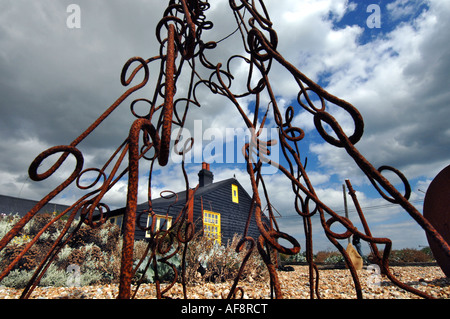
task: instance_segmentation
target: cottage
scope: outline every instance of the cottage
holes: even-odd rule
[[[200,230],[198,225],[202,225],[203,235],[212,238],[219,244],[227,245],[228,240],[232,239],[235,234],[243,234],[247,221],[252,199],[235,177],[217,182],[213,182],[214,177],[209,165],[203,162],[202,167],[198,174],[199,178],[199,188],[195,191],[193,201],[192,219],[196,224],[196,231]],[[182,191],[173,196],[164,196],[160,198],[152,200],[152,206],[156,220],[155,224],[156,230],[169,228],[179,214],[186,203],[186,191]],[[148,203],[138,205],[137,209],[138,223],[145,228],[152,224],[152,217],[147,213],[148,209]],[[123,218],[126,208],[122,208],[110,212],[110,221],[115,223],[121,226]],[[257,239],[260,233],[253,213],[247,235]],[[136,227],[135,239],[140,240],[151,237],[149,232]]]

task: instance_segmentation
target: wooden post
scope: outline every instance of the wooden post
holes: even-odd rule
[[[344,204],[345,214],[345,218],[349,219],[348,209],[347,202],[346,193],[346,189],[345,184],[342,185],[343,191]],[[348,239],[348,243],[352,242],[351,241],[350,236]]]

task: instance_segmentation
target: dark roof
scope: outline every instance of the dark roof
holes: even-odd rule
[[[38,201],[3,195],[0,195],[0,213],[9,214],[18,214],[19,216],[23,216],[31,210],[38,202]],[[44,205],[40,212],[45,213],[61,212],[71,206],[52,203],[47,203],[49,204]]]
[[[162,197],[152,200],[152,204],[154,207],[161,206],[165,206],[172,203],[177,199],[177,203],[186,203],[186,191],[182,191],[177,193],[176,192],[177,197],[173,197],[167,198]],[[233,177],[229,179],[225,180],[207,185],[202,187],[199,187],[195,193],[195,197],[201,196],[205,194],[213,191],[232,181],[238,183]],[[137,211],[144,209],[148,203],[144,203],[139,205]]]

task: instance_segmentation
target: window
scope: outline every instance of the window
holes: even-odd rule
[[[205,210],[204,209],[203,214],[204,236],[213,239],[220,245],[221,243],[221,225],[220,214]]]
[[[160,230],[164,231],[170,228],[172,224],[172,217],[168,216],[158,215],[154,215],[154,219],[155,217],[156,219],[154,231],[156,232]],[[151,214],[148,215],[147,224],[147,228],[151,226],[152,222],[152,218]],[[150,238],[150,230],[147,230],[145,236],[146,238]]]
[[[118,226],[120,230],[122,228],[123,216],[124,215],[119,215],[121,216],[110,217],[109,220],[111,224],[114,224]]]
[[[232,184],[232,201],[235,203],[239,203],[238,193],[238,189],[237,185]]]

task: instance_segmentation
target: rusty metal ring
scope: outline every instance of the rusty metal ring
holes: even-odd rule
[[[342,148],[346,146],[345,140],[346,136],[341,127],[334,117],[330,114],[326,112],[316,112],[313,119],[315,126],[317,130],[324,140],[330,144],[337,147]],[[362,127],[358,121],[350,114],[354,120],[355,127],[354,132],[348,139],[353,145],[357,143],[360,139],[362,137],[363,131]],[[339,139],[333,137],[326,132],[323,126],[322,121],[329,125],[336,134]]]
[[[147,209],[136,213],[136,225],[140,230],[145,231],[151,231],[149,232],[153,235],[152,231],[155,224],[153,217],[155,214],[153,211],[153,209]],[[143,226],[141,223],[141,217],[145,214],[147,214],[152,216],[152,222],[150,225],[146,224],[149,226]],[[148,222],[148,217],[146,219]]]
[[[103,177],[103,181],[101,186],[97,189],[101,189],[102,188],[104,183],[106,180],[106,175],[103,170],[101,170],[97,168],[88,168],[79,173],[79,174],[76,180],[76,184],[79,189],[83,189],[83,190],[91,188],[95,185],[97,184],[101,177]],[[92,172],[91,171],[99,173],[92,183],[86,186],[82,186],[80,183],[80,181],[82,177],[85,173]]]
[[[53,147],[52,147],[43,152],[36,157],[30,165],[28,172],[30,178],[35,181],[41,181],[47,178],[53,174],[62,164],[65,161],[69,154],[72,154],[76,159],[76,167],[67,181],[72,181],[76,179],[76,178],[82,170],[84,162],[82,154],[78,149],[73,146],[67,145],[62,145]],[[61,153],[62,151],[63,153],[53,166],[49,168],[45,173],[39,174],[37,170],[44,160],[50,156],[57,153]]]
[[[291,126],[286,129],[282,128],[280,130],[284,137],[290,141],[295,142],[297,142],[301,140],[305,137],[305,133],[302,129],[298,127]]]
[[[382,172],[386,170],[390,171],[394,173],[399,177],[402,182],[404,186],[405,192],[403,195],[404,198],[409,199],[411,194],[411,187],[407,179],[402,172],[397,169],[393,167],[384,165],[378,168],[378,172],[381,174]],[[394,198],[387,196],[378,185],[376,181],[372,178],[370,178],[370,180],[372,184],[383,198],[388,201],[392,203],[398,203],[398,200]]]
[[[297,101],[302,107],[304,109],[312,114],[314,114],[317,112],[321,112],[325,111],[326,107],[326,103],[324,97],[319,94],[311,88],[308,87],[306,88],[303,87],[303,84],[299,83],[301,89],[300,90],[297,97]],[[312,101],[307,92],[307,91],[311,91],[316,94],[320,101],[321,107],[317,108]],[[301,101],[301,96],[304,96],[308,105],[307,105]]]
[[[307,217],[309,218],[316,214],[318,211],[319,207],[312,197],[308,196],[307,195],[304,201],[302,197],[301,197],[299,193],[300,189],[296,186],[296,195],[294,203],[297,214],[303,217]],[[315,206],[312,211],[310,211],[309,206],[309,202],[311,202],[312,201],[315,205]],[[298,201],[300,201],[301,207],[299,207]]]
[[[336,239],[345,239],[350,237],[353,233],[347,228],[345,232],[340,234],[335,232],[331,231],[331,225],[336,222],[342,222],[342,220],[344,220],[351,224],[353,226],[350,220],[344,217],[339,217],[339,218],[332,216],[334,217],[332,217],[326,221],[327,228],[325,228],[326,232]]]
[[[93,214],[95,210],[92,207],[94,201],[93,199],[85,201],[82,205],[80,214],[84,219],[84,223],[88,225],[93,228],[97,228],[104,224],[108,219],[109,218],[110,210],[109,206],[103,203],[98,203],[95,207],[98,211],[99,215],[98,213],[99,218],[98,221],[93,221]],[[103,208],[105,208],[106,212],[103,211]]]
[[[258,61],[262,62],[270,60],[273,58],[272,54],[268,51],[275,51],[278,44],[278,37],[276,33],[272,28],[267,26],[263,27],[265,31],[269,32],[269,39],[267,39],[263,33],[258,29],[254,26],[253,22],[254,18],[250,18],[250,23],[253,27],[248,33],[247,38],[247,42],[253,57],[255,57]],[[265,51],[267,53],[260,53]],[[261,21],[258,22],[261,23]]]
[[[164,190],[160,192],[160,197],[164,199],[170,199],[174,197],[175,197],[175,202],[178,201],[178,194],[172,191],[168,190]],[[169,193],[169,195],[164,194],[166,193]]]
[[[151,161],[152,161],[157,158],[158,153],[157,150],[157,149],[153,143],[148,143],[150,144],[143,145],[140,150],[140,156],[146,160]],[[152,149],[155,151],[152,156],[147,156],[146,154]]]
[[[174,243],[175,243],[174,238],[175,236],[172,234],[170,229],[166,229],[168,230],[162,230],[164,231],[159,230],[158,239],[156,244],[156,248],[157,252],[161,255],[165,255],[171,250]],[[175,250],[167,259],[168,259],[177,253]]]
[[[278,251],[284,254],[289,255],[293,255],[297,254],[300,250],[300,245],[296,239],[290,235],[286,233],[281,232],[274,230],[270,230],[266,232],[266,234],[261,233],[268,244],[269,244]],[[281,238],[284,239],[291,243],[294,246],[291,248],[287,248],[281,245],[276,241]],[[265,236],[267,233],[268,237]]]
[[[184,238],[182,232],[182,227],[179,227],[177,233],[177,238],[179,242],[185,244],[191,241],[193,238],[195,234],[195,225],[192,221],[186,220],[186,225],[184,233]]]
[[[139,57],[132,57],[127,61],[122,69],[120,79],[123,86],[127,86],[132,82],[134,78],[141,68],[144,68],[144,78],[140,84],[138,84],[134,87],[135,89],[143,87],[148,81],[149,77],[149,69],[147,63],[143,58]],[[127,78],[126,77],[127,72],[129,67],[130,67],[133,62],[138,62],[140,63],[133,71],[131,75]]]
[[[149,100],[144,98],[140,98],[133,101],[130,106],[130,110],[133,115],[137,118],[149,118],[150,116],[150,109],[148,113],[144,115],[140,115],[135,112],[134,108],[136,103],[141,102],[145,102],[149,104],[151,109],[152,105],[153,106],[152,102]]]
[[[236,0],[229,0],[229,4],[231,8],[233,11],[237,11],[243,8],[245,8],[245,4],[241,3],[241,5],[237,5],[235,1]]]
[[[186,27],[186,26],[180,18],[173,16],[166,16],[160,20],[156,27],[156,36],[159,43],[162,44],[166,40],[161,38],[161,30],[164,25],[168,30],[170,25],[174,25],[175,22],[175,24],[180,26],[176,33],[179,34],[184,34]],[[174,23],[170,23],[171,22],[172,22]]]

